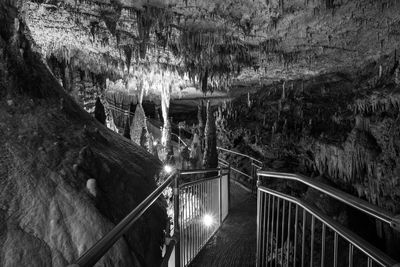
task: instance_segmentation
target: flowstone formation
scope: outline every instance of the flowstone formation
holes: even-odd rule
[[[138,146],[128,142],[92,118],[67,95],[43,61],[26,25],[23,17],[16,7],[16,1],[0,1],[0,82],[0,262],[1,266],[65,266],[73,262],[103,236],[146,197],[156,187],[154,179],[161,167],[158,161]],[[160,247],[163,243],[163,230],[166,224],[166,215],[163,202],[159,201],[135,225],[95,266],[159,266],[161,259]]]

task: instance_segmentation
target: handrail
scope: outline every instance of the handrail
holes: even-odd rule
[[[180,175],[200,174],[205,173],[220,172],[220,175],[223,175],[222,170],[228,170],[228,168],[214,168],[212,169],[177,170],[175,168],[173,171],[162,184],[158,187],[148,196],[144,200],[107,234],[99,240],[77,260],[74,264],[69,266],[87,267],[95,265],[100,259],[114,244],[123,234],[125,234],[140,217],[158,198],[167,187],[172,183],[174,179],[178,179]],[[192,182],[195,183],[205,181],[203,180]],[[215,177],[205,179],[215,179]],[[184,185],[190,184],[189,182]]]
[[[245,157],[253,161],[259,163],[262,167],[262,162],[248,155],[244,154],[231,150],[219,147],[217,147],[217,149],[223,151],[234,154],[244,157]]]
[[[332,197],[358,210],[370,215],[379,220],[386,223],[390,224],[391,227],[399,231],[400,222],[399,218],[388,212],[380,209],[364,200],[360,199],[349,194],[322,183],[301,175],[296,174],[284,173],[272,172],[268,171],[258,170],[256,175],[267,177],[289,180],[300,182]]]
[[[182,176],[183,175],[200,174],[210,173],[217,172],[222,170],[226,170],[228,168],[212,168],[208,169],[196,169],[184,170],[180,170],[180,173],[178,173]]]
[[[301,200],[262,186],[259,186],[259,190],[265,193],[270,194],[298,205],[328,226],[333,230],[368,256],[375,261],[383,266],[392,266],[396,264],[394,260],[382,252],[371,245],[366,241],[360,237],[354,234],[341,225],[322,213],[320,211]]]
[[[128,231],[135,221],[137,221],[140,217],[158,198],[161,195],[165,188],[169,186],[174,179],[178,172],[177,170],[174,170],[166,180],[154,191],[144,200],[132,211],[119,223],[93,246],[87,251],[77,260],[75,264],[81,267],[86,267],[93,266],[114,244],[120,237]]]
[[[181,188],[197,184],[207,181],[216,179],[220,178],[221,175],[216,175],[218,176],[215,176],[204,178],[197,180],[185,183],[179,185],[179,188]]]
[[[180,142],[181,142],[187,147],[189,146],[185,143],[187,142],[184,142],[182,138],[176,134],[171,132],[171,135],[176,136]]]
[[[231,170],[236,172],[242,175],[251,179],[254,178],[252,176],[245,173],[231,166]]]

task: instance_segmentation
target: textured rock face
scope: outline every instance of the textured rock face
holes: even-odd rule
[[[373,1],[357,0],[314,1],[293,0],[289,1],[275,0],[266,1],[262,0],[249,1],[245,0],[213,0],[125,1],[113,1],[73,0],[47,1],[25,1],[24,9],[33,37],[45,58],[55,57],[66,71],[92,73],[130,82],[133,86],[126,88],[134,91],[144,81],[143,87],[158,94],[161,89],[151,82],[158,73],[165,73],[164,78],[156,81],[171,86],[176,98],[182,88],[194,86],[205,90],[204,81],[208,81],[208,90],[219,90],[226,87],[224,75],[238,78],[234,83],[254,86],[276,80],[309,77],[344,70],[353,73],[361,66],[393,52],[397,47],[400,37],[397,18],[400,6],[396,0]]]
[[[141,148],[126,141],[97,122],[81,109],[63,90],[43,63],[40,55],[32,51],[31,38],[23,20],[16,19],[17,10],[13,7],[14,1],[0,2],[0,107],[0,266],[64,266],[74,261],[117,223],[155,188],[154,177],[160,168],[159,163]],[[160,246],[162,241],[166,215],[161,203],[157,203],[99,262],[97,266],[157,266],[161,258]],[[96,197],[87,189],[86,184],[93,179],[96,181]]]
[[[396,214],[400,212],[399,159],[399,111],[400,103],[399,88],[395,81],[395,70],[398,65],[397,55],[393,54],[389,57],[384,58],[376,64],[367,66],[355,77],[331,74],[308,80],[298,80],[276,84],[265,88],[254,94],[240,98],[220,109],[217,121],[219,126],[219,141],[221,146],[235,147],[241,151],[263,159],[266,168],[284,171],[299,172],[313,177],[323,176],[336,186]],[[385,249],[390,250],[395,246],[396,233],[387,228],[384,234],[377,234],[388,242]],[[380,65],[385,66],[386,72],[377,72]]]

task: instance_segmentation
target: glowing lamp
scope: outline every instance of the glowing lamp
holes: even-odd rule
[[[164,167],[164,171],[167,173],[171,173],[173,169],[170,165],[165,165]]]
[[[212,216],[208,214],[205,214],[203,218],[203,224],[207,227],[213,226],[212,225],[214,221]]]

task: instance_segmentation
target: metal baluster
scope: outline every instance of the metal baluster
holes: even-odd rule
[[[352,244],[350,242],[349,245],[349,259],[348,257],[349,262],[348,266],[351,267],[353,267],[353,258],[354,248]]]
[[[278,247],[279,231],[279,227],[280,209],[280,198],[278,198],[277,204],[277,208],[276,225],[276,229],[275,244],[276,242],[275,251],[275,267],[279,266],[278,265]]]
[[[261,220],[261,211],[262,213],[261,204],[261,198],[262,194],[260,190],[257,189],[257,231],[256,238],[257,236],[256,251],[256,267],[258,267],[263,266],[262,262],[262,258],[261,254],[262,254],[260,247],[261,248],[262,241],[261,226],[262,221]]]
[[[287,237],[287,244],[286,261],[286,266],[289,267],[289,260],[290,244],[290,240],[291,218],[291,202],[289,202],[288,205],[288,220]]]
[[[183,215],[180,211],[181,208],[183,212],[184,203],[183,202],[182,191],[177,187],[176,186],[177,193],[176,197],[179,199],[179,203],[176,207],[178,208],[173,212],[177,213],[179,223],[179,227],[178,225],[174,225],[174,227],[176,227],[180,230],[179,235],[180,242],[179,243],[179,257],[180,265],[179,263],[176,265],[181,266],[183,263],[183,251],[184,247],[183,242],[183,226],[184,228],[183,221]]]
[[[187,204],[188,208],[188,217],[187,224],[188,222],[187,231],[188,229],[187,236],[187,242],[188,250],[187,263],[189,263],[191,259],[191,248],[192,250],[191,241],[191,214],[192,210],[191,201],[191,187],[192,186],[188,187],[188,192],[187,196],[188,200]]]
[[[303,209],[303,217],[302,234],[302,255],[301,266],[304,267],[305,263],[305,233],[306,217],[306,211],[307,210]]]
[[[188,253],[188,245],[187,238],[188,230],[187,232],[188,216],[188,191],[186,187],[185,189],[185,200],[184,213],[185,211],[184,220],[184,226],[185,224],[184,233],[184,249],[185,247],[184,256],[184,261],[183,263],[185,267],[187,263]]]
[[[369,256],[368,258],[368,262],[367,263],[368,267],[372,267],[372,260]]]
[[[273,196],[273,201],[271,215],[272,213],[271,228],[271,237],[270,241],[271,249],[271,259],[272,259],[274,247],[273,249],[273,243],[274,229],[273,225],[275,213],[275,198],[277,197]],[[273,262],[271,260],[269,265],[272,266]]]
[[[261,194],[260,195],[260,221],[260,243],[260,253],[258,256],[262,258],[260,258],[261,266],[264,266],[264,262],[265,256],[264,257],[265,245],[265,229],[266,219],[265,221],[266,213],[266,195],[267,194],[263,193]]]
[[[210,184],[208,180],[206,183],[207,201],[206,199],[207,203],[207,207],[206,214],[209,214],[210,212],[211,195],[210,192]],[[208,237],[209,232],[209,228],[207,227],[205,227],[205,239],[204,244],[206,244]]]
[[[315,218],[312,214],[311,217],[312,215],[311,224],[311,244],[310,261],[310,267],[313,267],[313,262],[314,246],[314,239],[315,223]]]
[[[189,245],[190,251],[189,262],[193,257],[193,235],[194,237],[193,232],[193,186],[191,186],[190,189],[189,199],[190,203],[189,202],[190,210],[190,229],[189,227],[190,233],[188,237],[189,239]]]
[[[268,204],[267,213],[268,211],[267,219],[267,223],[266,240],[265,259],[265,267],[268,263],[268,253],[269,239],[270,221],[271,201],[271,196],[272,195],[268,194]]]
[[[334,232],[334,267],[337,267],[338,265],[338,258],[337,260],[338,252],[338,236],[337,232]]]
[[[325,250],[326,234],[326,227],[325,223],[322,223],[322,239],[321,244],[322,242],[321,257],[321,267],[324,267],[325,265]]]
[[[200,233],[201,227],[201,223],[200,219],[201,213],[201,198],[200,200],[201,192],[201,184],[198,184],[197,187],[197,216],[196,214],[197,220],[197,247],[198,253],[200,250],[201,242],[201,231]]]
[[[295,209],[295,213],[294,232],[295,230],[294,237],[294,247],[293,262],[293,266],[296,267],[296,263],[297,263],[296,259],[297,247],[297,236],[298,230],[297,232],[298,212],[298,206],[299,205],[295,204],[296,205]]]
[[[206,206],[205,195],[205,184],[203,183],[201,183],[202,191],[201,189],[202,203],[202,210],[200,216],[200,220],[202,220],[205,212]],[[202,222],[200,222],[201,230],[201,246],[205,245],[204,244],[204,226]]]
[[[193,196],[193,205],[194,213],[193,222],[194,232],[193,243],[195,255],[197,255],[198,251],[198,247],[197,236],[198,238],[197,231],[198,226],[197,213],[197,197],[198,189],[197,191],[198,185],[199,184],[197,184],[193,186],[194,195]]]
[[[283,260],[284,252],[283,254],[284,248],[284,235],[285,221],[286,205],[286,201],[284,200],[282,200],[283,204],[282,202],[283,207],[282,218],[282,226],[281,243],[281,266],[283,266]]]

